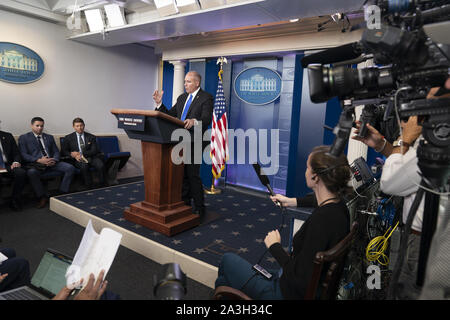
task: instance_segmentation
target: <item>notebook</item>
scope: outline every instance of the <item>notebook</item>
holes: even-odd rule
[[[66,284],[65,272],[72,262],[72,258],[51,249],[47,249],[42,258],[35,273],[32,276],[30,285],[21,287],[0,293],[0,300],[48,300],[54,297]]]
[[[289,243],[288,252],[291,253],[293,249],[293,239],[296,233],[298,232],[305,221],[294,217],[293,218],[292,216],[290,225],[291,225],[289,236]]]

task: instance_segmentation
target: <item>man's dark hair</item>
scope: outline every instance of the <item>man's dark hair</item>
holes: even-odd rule
[[[33,124],[37,121],[44,122],[44,119],[40,117],[33,117],[31,120],[31,124]]]
[[[82,123],[84,126],[84,122],[83,119],[82,119],[78,117],[73,120],[73,125],[76,123]]]

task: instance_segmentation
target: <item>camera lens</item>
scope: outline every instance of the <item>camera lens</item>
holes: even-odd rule
[[[154,294],[158,300],[181,300],[185,296],[186,292],[186,275],[181,269],[179,265],[175,263],[170,263],[163,265],[162,271],[158,276],[154,274]]]
[[[351,94],[356,95],[360,94],[362,96],[378,93],[379,89],[392,87],[393,83],[392,76],[389,70],[376,68],[355,69],[344,66],[332,67],[327,67],[320,65],[312,65],[308,67],[308,72],[310,96],[312,102],[317,103],[324,102],[335,96],[344,97]]]

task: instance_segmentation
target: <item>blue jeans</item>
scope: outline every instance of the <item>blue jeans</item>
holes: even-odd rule
[[[264,300],[279,300],[283,299],[279,284],[279,280],[278,271],[267,270],[272,274],[272,278],[270,280],[266,278],[252,269],[252,266],[249,262],[237,255],[232,253],[225,253],[223,256],[218,269],[218,277],[215,283],[215,287],[222,286],[228,286],[240,290],[253,299]]]

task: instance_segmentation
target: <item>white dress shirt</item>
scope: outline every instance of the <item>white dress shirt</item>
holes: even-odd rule
[[[187,102],[189,99],[189,95],[192,95],[191,106],[193,102],[195,98],[195,97],[199,91],[200,90],[200,86],[197,90],[190,94],[188,94],[188,97],[185,102],[182,113],[180,114],[183,114],[184,110],[186,107]]]
[[[380,189],[387,194],[404,197],[403,210],[403,223],[406,223],[407,217],[419,187],[421,180],[420,170],[418,166],[418,160],[416,150],[420,138],[417,139],[415,144],[403,155],[400,153],[393,153],[387,158],[383,168],[382,175],[380,181]],[[417,210],[411,227],[416,231],[421,232],[422,228],[422,223],[424,208],[425,195],[424,195]]]
[[[38,141],[41,141],[41,145],[42,145],[44,149],[48,156],[48,151],[45,146],[45,144],[43,140],[43,138],[44,140],[43,135],[38,135],[33,132],[33,134]],[[40,140],[36,137],[40,136],[41,138]]]
[[[7,159],[4,151],[2,145],[1,141],[0,143],[0,150],[2,155],[3,161],[5,164],[7,163]]]
[[[199,91],[200,90],[200,86],[197,90],[190,94],[188,94],[188,96],[186,100],[182,111],[181,114],[183,114],[184,109],[186,106],[187,102],[189,99],[189,95],[192,95],[192,99],[191,104],[191,106],[193,102],[195,98],[195,97]],[[156,105],[155,108],[155,109],[159,109],[161,107],[162,103],[161,101],[161,103]],[[194,119],[194,124],[195,126],[198,125],[198,120],[196,119]]]
[[[79,151],[82,155],[82,151],[80,143],[80,136],[81,136],[86,147],[86,142],[85,138],[84,133],[81,134],[77,133],[76,132],[77,138],[77,142],[79,150]]]

